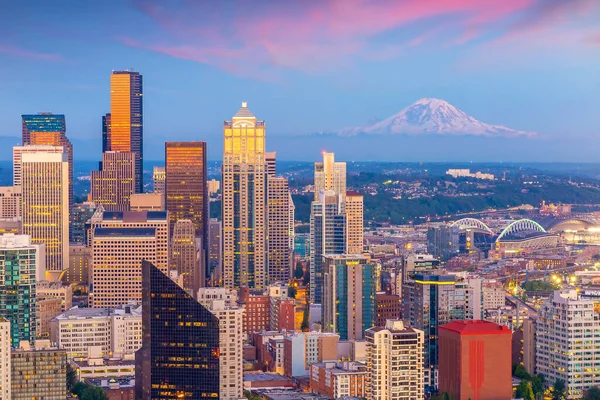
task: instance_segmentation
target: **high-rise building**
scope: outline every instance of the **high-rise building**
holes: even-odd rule
[[[22,218],[22,191],[20,186],[5,186],[0,188],[0,219],[7,219]]]
[[[295,205],[292,196],[291,191],[288,191],[289,201],[288,199],[289,205],[289,225],[288,225],[290,230],[289,235],[289,247],[292,251],[292,255],[293,253],[294,248],[295,230]]]
[[[224,287],[233,288],[244,286],[260,288],[266,284],[267,276],[267,209],[267,191],[265,153],[265,121],[257,120],[247,107],[247,103],[243,102],[241,107],[232,119],[224,122],[224,153],[222,171],[223,275]]]
[[[375,326],[385,326],[387,320],[393,320],[400,319],[401,315],[400,309],[401,299],[399,295],[388,294],[384,292],[378,292],[375,297],[376,319]]]
[[[111,147],[110,129],[111,119],[111,115],[112,114],[108,113],[103,116],[102,117],[102,153],[110,151]]]
[[[154,166],[153,173],[153,192],[157,193],[161,193],[164,194],[165,192],[165,167]]]
[[[506,327],[488,321],[476,320],[454,321],[439,327],[439,393],[446,393],[452,398],[458,400],[478,399],[483,400],[493,400],[510,399],[512,395],[512,374],[511,345],[512,331]]]
[[[75,284],[86,289],[86,291],[89,287],[92,261],[92,249],[82,243],[71,243],[69,250],[69,268],[62,276],[62,281]]]
[[[268,220],[268,239],[267,243],[268,251],[268,278],[269,282],[288,282],[290,278],[292,249],[290,246],[290,233],[291,229],[289,225],[290,221],[289,194],[288,180],[282,177],[268,176],[268,192],[267,196],[268,204],[267,208]]]
[[[456,284],[456,277],[451,275],[431,275],[415,274],[412,281],[407,282],[403,287],[403,320],[406,325],[422,330],[424,334],[424,356],[425,386],[429,389],[433,389],[438,386],[435,379],[437,375],[438,361],[438,330],[440,326],[455,320],[464,320],[466,315],[465,294],[463,290],[457,289]]]
[[[423,351],[424,331],[405,326],[401,320],[387,320],[386,325],[368,329],[365,333],[367,348],[367,400],[415,400],[425,398],[424,391]]]
[[[427,235],[427,249],[430,254],[437,258],[445,261],[459,254],[459,227],[442,224],[438,226],[428,228]]]
[[[206,149],[206,142],[165,142],[165,199],[166,209],[169,213],[170,224],[172,230],[176,221],[184,219],[192,221],[195,231],[195,236],[200,238],[203,251],[208,248],[208,207]],[[207,262],[207,255],[203,252],[202,267],[206,268]],[[202,271],[202,276],[206,277],[206,271]]]
[[[310,228],[310,297],[312,303],[321,304],[323,293],[323,278],[325,271],[323,264],[323,255],[330,255],[343,254],[345,250],[345,216],[342,210],[341,197],[332,191],[321,191],[317,201],[313,201],[311,205]]]
[[[276,152],[265,152],[265,156],[266,172],[269,177],[275,177],[276,175]]]
[[[14,349],[11,354],[11,372],[12,376],[11,395],[10,400],[29,400],[34,399],[61,400],[65,398],[67,361],[65,350],[50,346],[50,340],[37,340],[33,347],[27,342],[21,342],[18,348]]]
[[[342,198],[341,202],[345,202],[346,188],[346,162],[335,162],[334,153],[323,152],[323,161],[314,163],[314,188],[315,200],[319,200],[319,194],[321,190],[327,191],[330,190]]]
[[[363,196],[355,191],[347,191],[345,199],[346,227],[346,254],[359,254],[363,253],[363,241],[364,221],[363,200]]]
[[[22,229],[23,233],[30,236],[33,244],[45,244],[45,250],[47,279],[56,281],[63,270],[68,269],[69,255],[69,204],[68,181],[68,162],[67,153],[54,151],[62,147],[44,146],[26,146],[21,155],[22,173],[22,190],[23,208]]]
[[[68,181],[69,207],[73,206],[73,147],[66,135],[66,121],[65,116],[61,114],[42,113],[31,115],[22,115],[22,145],[38,145],[61,146],[67,154],[68,162]]]
[[[585,390],[600,384],[600,376],[593,371],[600,369],[600,360],[595,356],[594,346],[600,339],[600,320],[595,309],[596,300],[579,294],[576,290],[566,289],[562,291],[555,291],[552,295],[541,307],[538,313],[536,332],[536,357],[537,373],[544,375],[547,383],[551,385],[559,378],[565,383],[567,391],[566,399],[578,399],[582,397]]]
[[[105,210],[110,211],[128,211],[130,208],[130,199],[136,188],[135,175],[135,169],[136,157],[135,153],[129,152],[120,152],[111,151],[103,153],[99,171],[92,171],[90,179],[91,185],[91,201],[98,205],[102,205]]]
[[[221,221],[214,219],[209,220],[208,241],[208,261],[207,278],[210,278],[213,285],[220,285],[222,282],[222,243],[221,238],[222,226]]]
[[[219,320],[219,367],[220,389],[219,398],[225,400],[236,400],[243,397],[243,354],[244,336],[242,330],[242,321],[244,310],[239,307],[225,304],[226,300],[212,300],[208,308]]]
[[[142,75],[132,70],[113,71],[111,77],[111,102],[110,123],[108,127],[108,134],[110,147],[105,151],[130,152],[135,154],[135,193],[141,193],[143,189],[143,94]]]
[[[177,271],[178,277],[182,282],[183,286],[182,288],[193,295],[194,297],[200,287],[204,286],[205,280],[204,272],[202,267],[203,263],[199,256],[203,249],[197,248],[194,223],[190,220],[180,219],[174,224],[173,233],[171,241],[171,267]]]
[[[23,173],[22,172],[22,153],[32,153],[43,152],[58,153],[63,154],[65,151],[63,146],[39,145],[27,145],[25,146],[13,146],[13,186],[22,186]]]
[[[376,318],[375,302],[377,275],[376,266],[367,257],[360,255],[323,255],[324,280],[323,289],[322,318],[323,329],[327,332],[332,332],[338,334],[342,340],[362,339],[365,330],[374,326]]]
[[[136,399],[163,399],[186,398],[192,399],[213,398],[220,398],[220,342],[219,319],[182,289],[160,270],[145,260],[142,267],[143,294],[142,299],[142,348],[136,352]]]
[[[5,399],[11,399],[11,335],[10,322],[7,318],[0,317],[0,398]]]
[[[71,209],[70,228],[69,232],[70,238],[70,243],[85,243],[85,226],[88,221],[93,215],[96,209],[96,204],[91,202],[75,204]]]
[[[536,340],[537,320],[532,318],[528,318],[523,321],[523,364],[527,372],[532,376],[537,374],[536,359]]]

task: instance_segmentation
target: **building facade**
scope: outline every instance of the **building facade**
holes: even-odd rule
[[[338,363],[334,362],[325,362],[323,363],[315,363],[310,366],[311,371],[310,376],[310,387],[312,392],[317,393],[335,399],[350,397],[357,398],[366,398],[366,383],[368,373],[364,364],[349,362]]]
[[[290,232],[293,227],[290,227],[289,188],[287,179],[282,177],[268,176],[268,183],[267,207],[268,221],[268,282],[288,282],[290,278],[292,249],[290,246]]]
[[[363,196],[355,191],[347,191],[345,199],[346,229],[346,254],[363,254],[364,230],[364,221]]]
[[[11,399],[11,336],[10,321],[4,317],[0,317],[0,398],[5,399]]]
[[[241,107],[232,119],[224,122],[224,151],[222,171],[222,184],[223,260],[223,283],[225,287],[236,288],[244,286],[260,288],[265,286],[267,279],[267,215],[266,204],[267,190],[265,154],[265,122],[256,118],[247,107],[247,103],[243,102]]]
[[[21,186],[5,186],[0,188],[0,219],[5,219],[22,218],[22,190]]]
[[[207,278],[210,278],[212,285],[218,285],[222,284],[222,243],[221,238],[222,226],[221,221],[214,219],[209,220],[208,243],[208,261]]]
[[[332,333],[312,332],[287,332],[284,336],[284,375],[290,377],[308,376],[310,372],[310,365],[318,362],[335,361],[338,359],[338,355],[337,348],[339,339],[338,335]]]
[[[322,191],[332,191],[337,195],[342,197],[342,204],[345,200],[346,190],[346,162],[336,162],[334,153],[328,152],[323,152],[323,161],[314,163],[314,187],[315,201],[319,201],[319,193]]]
[[[386,320],[392,320],[401,319],[401,300],[400,296],[396,295],[388,294],[384,292],[378,292],[375,296],[375,307],[376,313],[375,326],[385,326]]]
[[[124,152],[111,151],[102,153],[102,160],[99,171],[92,171],[90,179],[91,185],[90,193],[92,201],[98,205],[102,205],[105,210],[110,211],[129,211],[131,198],[136,189],[136,154],[132,152]]]
[[[204,249],[199,249],[197,245],[194,225],[191,220],[182,219],[175,221],[171,243],[171,266],[177,273],[183,284],[182,288],[191,293],[196,293],[200,287],[204,287],[205,281],[204,268],[200,268],[203,264],[199,253]]]

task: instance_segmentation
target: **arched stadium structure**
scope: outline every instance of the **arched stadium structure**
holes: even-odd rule
[[[501,254],[510,254],[519,253],[526,250],[530,250],[557,247],[559,238],[556,234],[548,233],[538,222],[528,219],[522,219],[513,222],[503,229],[496,239],[495,244],[496,250]]]
[[[470,252],[478,250],[483,251],[488,251],[493,241],[494,232],[483,222],[474,218],[463,218],[452,223],[451,226],[458,227],[460,232],[459,243],[459,248],[461,252]]]
[[[571,244],[594,245],[600,245],[600,226],[597,221],[590,217],[584,216],[579,216],[555,221],[549,225],[548,231],[559,235],[564,243]]]

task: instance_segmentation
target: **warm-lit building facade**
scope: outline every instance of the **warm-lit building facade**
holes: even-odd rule
[[[512,398],[511,349],[512,331],[505,327],[492,322],[479,320],[454,321],[439,327],[439,382],[438,389],[439,393],[447,393],[452,398],[458,400],[478,399],[483,400],[499,400]]]
[[[310,365],[318,362],[335,361],[338,359],[338,348],[339,336],[333,333],[315,332],[299,332],[289,331],[284,336],[284,375],[289,377],[308,376],[310,372]]]
[[[0,219],[5,219],[22,218],[22,190],[21,186],[5,186],[0,188]]]
[[[319,201],[319,193],[321,190],[326,191],[332,191],[337,195],[342,196],[342,203],[346,194],[346,162],[336,162],[335,160],[334,153],[327,152],[323,152],[323,161],[314,163],[314,199]]]
[[[339,363],[331,361],[329,362],[315,363],[310,366],[310,385],[311,391],[334,399],[345,398],[366,398],[366,382],[368,372],[364,364],[352,362],[347,362]]]
[[[50,337],[50,320],[61,313],[61,301],[59,298],[48,296],[40,296],[38,295],[36,299],[37,315],[37,319],[36,334],[37,338],[46,339]]]
[[[165,192],[165,167],[154,166],[153,171],[153,192],[155,193],[159,193],[164,194]]]
[[[289,213],[289,191],[288,180],[282,177],[268,176],[268,183],[267,199],[268,203],[267,209],[268,219],[268,282],[288,282],[290,278],[292,249],[290,246],[290,231],[294,228],[289,226],[290,222]]]
[[[101,171],[92,171],[90,180],[91,184],[90,195],[91,193],[91,199],[95,204],[103,206],[105,210],[112,211],[128,211],[130,208],[130,200],[135,188],[135,154],[130,152],[117,152],[112,151],[103,153],[101,167]]]
[[[23,214],[22,221],[22,232],[30,236],[33,244],[45,244],[46,272],[48,280],[57,280],[63,270],[68,269],[69,261],[69,168],[68,157],[61,147],[37,146],[24,146],[21,154]]]
[[[375,326],[385,326],[387,320],[400,319],[401,315],[400,303],[401,301],[400,296],[396,295],[388,294],[384,292],[378,292],[375,296],[375,305],[376,313]]]
[[[178,277],[181,281],[183,285],[183,289],[192,293],[196,293],[200,287],[204,286],[204,271],[200,268],[203,264],[200,259],[199,251],[196,240],[194,224],[191,220],[179,219],[174,225],[170,248],[171,252],[171,268],[177,271]]]
[[[265,152],[265,122],[256,118],[247,107],[247,103],[243,102],[241,107],[232,119],[224,122],[224,152],[222,170],[223,271],[223,283],[225,287],[234,288],[245,286],[259,288],[265,286],[267,279],[267,213],[266,209],[267,191]]]
[[[11,399],[11,336],[10,321],[0,316],[0,399]]]
[[[141,193],[143,189],[143,104],[142,75],[132,70],[125,70],[121,71],[112,71],[110,84],[111,88],[109,136],[110,148],[105,151],[128,152],[134,153],[135,175],[135,193]]]
[[[363,249],[364,233],[363,235],[364,224],[363,196],[355,191],[347,191],[345,199],[346,229],[346,254],[359,254],[363,253]]]
[[[61,279],[63,282],[74,283],[87,288],[89,285],[91,271],[92,257],[91,248],[83,244],[71,244],[69,250],[69,269],[64,272]]]
[[[135,193],[131,195],[130,202],[130,211],[165,211],[165,206],[164,195],[161,193]]]
[[[142,312],[142,347],[136,354],[136,399],[171,399],[178,398],[189,399],[220,398],[220,342],[219,319],[182,289],[167,276],[149,262],[144,261],[142,268],[143,295]]]

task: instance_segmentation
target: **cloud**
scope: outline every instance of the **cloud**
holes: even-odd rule
[[[13,46],[0,44],[0,54],[4,54],[12,57],[32,60],[45,61],[56,62],[63,61],[63,57],[61,55],[52,53],[43,53],[20,48]]]

